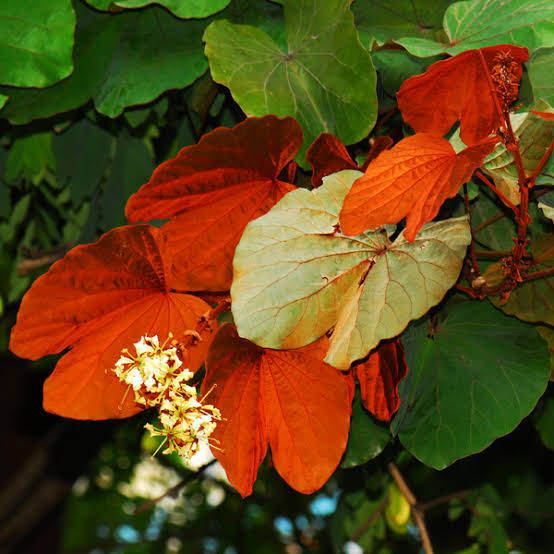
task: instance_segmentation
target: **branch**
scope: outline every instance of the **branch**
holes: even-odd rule
[[[196,472],[192,472],[187,475],[178,483],[166,491],[161,495],[153,499],[147,501],[137,507],[133,512],[134,516],[154,506],[165,497],[169,496],[176,498],[179,491],[182,488],[197,477],[208,468],[214,464],[217,460],[215,458],[200,468]]]
[[[419,507],[415,497],[409,488],[400,472],[394,463],[391,462],[387,465],[389,472],[394,480],[399,489],[410,505],[413,514],[420,532],[423,547],[425,554],[433,554],[433,549],[427,529],[425,524],[423,512]]]

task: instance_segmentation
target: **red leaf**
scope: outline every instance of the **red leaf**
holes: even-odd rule
[[[468,148],[457,154],[447,140],[424,133],[419,133],[400,141],[390,150],[384,152],[370,164],[364,175],[355,181],[344,202],[340,215],[341,230],[348,235],[354,235],[371,228],[375,228],[388,223],[396,223],[407,216],[405,238],[412,242],[422,226],[436,216],[444,200],[455,195],[461,185],[469,179],[474,170],[481,166],[487,154],[493,150],[498,139],[489,139],[481,144]]]
[[[301,349],[283,351],[263,349],[238,336],[234,327],[230,324],[222,327],[216,335],[207,359],[207,374],[202,387],[204,393],[212,389],[206,401],[218,407],[224,419],[218,424],[212,437],[220,442],[214,453],[225,469],[232,485],[245,497],[251,493],[258,469],[266,454],[268,442],[272,450],[273,463],[280,474],[290,486],[303,493],[312,493],[324,484],[338,465],[347,443],[351,411],[352,393],[344,376],[339,371],[321,361],[326,351],[326,338]]]
[[[377,349],[370,355],[367,361],[354,367],[354,371],[360,384],[362,401],[367,410],[380,420],[389,421],[394,413],[398,410],[400,403],[398,392],[398,386],[401,380],[406,376],[408,369],[405,359],[404,350],[399,338],[388,341],[381,342]]]
[[[131,221],[176,218],[162,228],[169,238],[168,249],[174,260],[173,271],[177,286],[187,290],[207,290],[214,291],[229,290],[231,282],[233,252],[248,221],[265,213],[286,193],[296,187],[277,179],[278,175],[298,151],[302,143],[302,129],[292,117],[281,119],[271,115],[260,118],[249,118],[232,129],[219,128],[204,136],[197,145],[182,149],[177,157],[162,164],[155,170],[149,182],[130,198],[126,208],[126,216]]]
[[[490,84],[490,76],[508,55],[513,64],[509,72],[511,85],[516,90],[521,77],[522,63],[528,60],[528,52],[526,48],[509,45],[498,45],[475,50],[466,51],[451,58],[432,64],[425,73],[410,78],[403,83],[397,95],[398,104],[404,119],[417,132],[423,132],[441,136],[448,132],[456,121],[460,121],[460,136],[464,143],[469,146],[479,143],[497,129],[501,123],[501,116],[498,112]],[[485,71],[480,53],[482,52],[489,74]]]
[[[110,370],[118,359],[124,347],[131,348],[144,335],[157,335],[163,342],[171,331],[178,341],[185,331],[196,327],[200,317],[211,308],[197,297],[169,292],[163,258],[165,246],[160,230],[146,225],[116,228],[107,233],[97,243],[76,247],[35,282],[23,299],[16,324],[12,330],[10,348],[17,355],[32,359],[59,352],[68,347],[72,350],[62,357],[44,386],[44,406],[47,411],[78,419],[101,419],[127,417],[141,410],[128,394],[124,406],[119,406],[127,389]],[[190,349],[189,367],[195,371],[202,363],[209,345],[210,333],[206,332],[203,341]]]
[[[348,153],[343,143],[336,137],[329,133],[324,133],[319,135],[309,148],[306,154],[306,158],[308,162],[312,167],[313,171],[311,182],[314,187],[319,186],[322,182],[323,177],[347,169],[359,169],[364,172],[370,162],[374,160],[379,154],[390,147],[393,142],[390,137],[382,136],[376,138],[372,144],[366,160],[361,168],[357,166]]]

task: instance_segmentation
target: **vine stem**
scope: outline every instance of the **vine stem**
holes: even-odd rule
[[[390,474],[401,492],[410,505],[415,520],[419,529],[425,554],[433,554],[434,552],[426,526],[424,519],[423,511],[417,502],[416,498],[408,486],[402,475],[394,463],[390,462],[387,466]]]

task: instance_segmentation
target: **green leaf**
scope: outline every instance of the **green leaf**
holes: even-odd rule
[[[495,439],[512,431],[525,416],[529,414],[544,391],[550,374],[548,348],[533,327],[504,315],[485,301],[470,301],[451,305],[438,314],[438,324],[425,318],[410,326],[402,337],[410,370],[407,377],[400,385],[401,408],[393,423],[393,432],[397,432],[403,445],[422,462],[437,469],[442,469],[458,459],[483,450]]]
[[[10,216],[11,210],[11,198],[10,189],[4,181],[0,179],[0,218],[6,218]]]
[[[547,398],[544,403],[543,409],[536,421],[535,425],[543,443],[548,449],[554,450],[554,398]]]
[[[118,140],[117,147],[102,199],[101,208],[100,227],[104,231],[126,224],[124,213],[125,205],[130,195],[136,192],[142,185],[148,181],[155,167],[151,154],[143,141],[123,133]]]
[[[158,4],[165,7],[176,16],[182,18],[203,18],[213,14],[223,9],[231,0],[154,0],[86,0],[89,5],[101,10],[109,10],[111,6],[115,6],[123,8],[138,8],[153,4]]]
[[[360,392],[358,388],[352,407],[352,416],[347,447],[341,463],[341,468],[351,468],[363,464],[379,455],[383,450],[391,438],[390,430],[385,426],[377,422],[363,406],[361,400]]]
[[[35,0],[31,6],[28,2],[8,1],[0,2],[0,83],[9,85],[23,87],[46,87],[68,76],[73,69],[72,56],[75,13],[70,0]]]
[[[552,68],[554,65],[554,47],[542,48],[532,54],[527,64],[529,77],[533,91],[533,95],[536,102],[541,99],[551,105],[554,105],[554,84],[552,78]]]
[[[382,340],[398,335],[411,320],[419,317],[440,300],[457,279],[470,237],[467,219],[462,218],[427,224],[421,231],[412,245],[401,234],[391,245],[384,228],[369,231],[354,237],[345,236],[338,229],[338,216],[344,198],[354,180],[362,174],[358,171],[346,170],[324,178],[323,185],[315,190],[298,189],[289,193],[265,215],[249,223],[235,252],[233,284],[231,290],[234,317],[240,335],[262,346],[273,348],[294,348],[310,343],[335,326],[326,362],[345,370],[355,360],[363,357]]]
[[[510,294],[508,301],[502,305],[501,296],[493,296],[489,297],[490,302],[506,313],[528,322],[543,322],[554,326],[554,276],[550,276],[531,280],[520,284]],[[533,260],[527,271],[528,274],[554,269],[554,234],[544,235],[529,243],[527,250],[531,253]],[[484,274],[485,279],[495,282],[498,277],[503,275],[502,261],[491,265]]]
[[[6,164],[6,180],[12,181],[20,177],[36,183],[46,169],[56,170],[56,162],[52,150],[52,132],[43,132],[26,136],[15,140],[9,152]]]
[[[163,8],[155,7],[119,14],[101,14],[81,6],[78,13],[75,53],[75,70],[69,78],[54,86],[41,91],[30,91],[4,88],[3,92],[10,97],[1,115],[18,124],[70,110],[80,106],[92,98],[98,111],[110,117],[116,117],[128,106],[150,102],[166,90],[185,87],[199,77],[207,69],[207,61],[203,54],[201,40],[206,22],[201,20],[181,20],[174,17]]]
[[[86,199],[91,197],[95,188],[99,183],[108,165],[111,146],[113,140],[111,135],[103,129],[84,118],[71,126],[61,134],[54,137],[53,142],[53,149],[57,162],[59,183],[69,182],[71,189],[71,195],[73,206],[79,206]]]
[[[444,43],[439,43],[423,39],[401,39],[396,41],[416,56],[426,56],[440,53],[437,49],[452,55],[468,50],[498,44],[514,44],[527,47],[531,52],[538,48],[551,45],[554,40],[554,25],[552,21],[554,14],[554,6],[550,0],[472,0],[455,3],[446,10],[443,23],[446,36]]]
[[[554,190],[540,196],[538,200],[538,204],[539,208],[543,211],[544,215],[552,221],[554,222]]]
[[[551,375],[550,380],[554,382],[554,328],[552,327],[538,325],[536,328],[540,336],[544,339],[548,346],[550,351],[550,359]]]
[[[337,136],[346,144],[357,142],[367,135],[375,124],[377,110],[376,87],[376,75],[369,54],[359,42],[348,0],[283,0],[285,15],[288,49],[284,52],[276,42],[264,32],[254,27],[233,24],[226,21],[216,21],[207,28],[204,39],[213,79],[229,87],[234,98],[245,112],[258,117],[271,113],[281,117],[291,115],[299,121],[304,131],[304,144],[296,159],[304,167],[308,167],[304,157],[306,149],[320,133],[329,132]]]
[[[441,30],[444,11],[453,0],[439,0],[432,2],[425,0],[397,0],[393,3],[386,3],[374,0],[358,0],[353,3],[353,9],[356,26],[359,32],[362,43],[371,50],[371,39],[377,40],[380,44],[403,37],[423,37],[431,39],[437,31]]]

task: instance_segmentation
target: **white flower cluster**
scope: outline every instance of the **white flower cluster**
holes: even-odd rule
[[[198,400],[196,388],[185,383],[194,376],[190,370],[183,367],[175,341],[168,349],[165,345],[173,339],[171,333],[166,342],[160,346],[158,337],[143,337],[135,344],[136,356],[131,355],[127,349],[122,350],[122,355],[115,365],[114,371],[121,381],[133,389],[136,402],[145,407],[158,407],[160,428],[147,423],[145,426],[153,436],[165,436],[164,440],[160,446],[166,445],[165,453],[177,452],[181,456],[189,458],[197,452],[201,441],[209,443],[209,438],[221,417],[219,410],[212,405],[204,404],[205,396]]]

